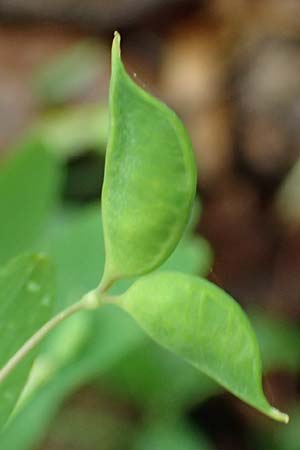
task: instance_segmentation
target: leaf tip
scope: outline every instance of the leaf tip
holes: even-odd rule
[[[114,33],[114,37],[112,47],[112,53],[116,53],[120,58],[120,47],[121,37],[118,31],[115,31]]]
[[[289,417],[287,414],[283,413],[277,409],[273,407],[271,407],[269,415],[270,415],[270,417],[277,421],[282,423],[287,424],[289,423]]]

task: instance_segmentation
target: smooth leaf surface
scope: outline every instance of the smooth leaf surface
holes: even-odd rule
[[[60,180],[60,169],[54,156],[50,155],[42,142],[34,138],[29,138],[0,165],[0,234],[1,238],[0,255],[0,265],[20,253],[32,249],[40,234],[49,216],[51,209],[54,204]]]
[[[288,420],[287,416],[270,406],[264,395],[262,387],[262,378],[260,354],[256,338],[247,317],[237,303],[221,289],[206,280],[192,276],[174,272],[154,273],[136,281],[126,293],[116,299],[117,303],[132,315],[147,333],[161,344],[184,358],[238,397],[270,417],[283,422]]]
[[[0,368],[4,365],[25,342],[36,331],[48,320],[51,314],[54,300],[53,293],[53,279],[52,268],[47,259],[41,255],[25,255],[15,259],[0,271],[0,337],[1,341],[0,352]],[[36,351],[36,349],[16,367],[0,386],[0,429],[4,426],[26,382]]]
[[[110,131],[105,168],[105,174],[102,195],[102,209],[106,256],[104,284],[114,280],[146,273],[161,265],[172,252],[178,243],[188,222],[195,193],[196,179],[195,162],[190,140],[180,120],[170,109],[136,85],[126,73],[120,57],[120,36],[116,33],[112,50],[112,72],[110,88]]]

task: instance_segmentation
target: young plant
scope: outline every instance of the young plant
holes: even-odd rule
[[[112,48],[112,72],[110,90],[110,131],[102,196],[102,212],[106,259],[103,277],[98,287],[84,295],[82,299],[48,320],[52,303],[51,270],[43,257],[24,256],[9,264],[0,274],[1,291],[6,293],[7,305],[1,304],[0,315],[3,323],[0,362],[3,366],[0,372],[1,389],[0,416],[0,427],[5,424],[27,379],[30,362],[26,357],[50,331],[69,316],[82,309],[95,309],[108,304],[114,304],[133,317],[152,338],[164,347],[179,355],[241,399],[273,419],[287,423],[288,416],[269,405],[262,388],[262,373],[260,355],[256,338],[247,317],[237,303],[225,292],[205,279],[177,272],[153,271],[164,263],[174,250],[183,234],[190,216],[196,188],[196,168],[190,140],[182,124],[174,112],[136,85],[125,71],[120,54],[120,36],[116,32]],[[108,291],[115,282],[132,277],[138,278],[125,293],[117,296],[110,295]]]

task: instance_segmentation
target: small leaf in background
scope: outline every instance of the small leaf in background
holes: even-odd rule
[[[196,181],[196,173],[195,162],[190,140],[181,122],[173,111],[137,86],[126,73],[120,57],[120,37],[117,33],[113,42],[112,57],[112,75],[110,89],[110,114],[111,126],[106,161],[104,183],[102,195],[102,209],[106,256],[105,270],[103,284],[108,283],[114,280],[146,273],[161,265],[170,255],[178,243],[188,222],[195,193]]]
[[[208,241],[202,237],[198,235],[185,234],[172,254],[161,266],[160,270],[176,270],[186,273],[192,273],[205,277],[209,274],[213,264],[213,251]]]
[[[52,312],[54,299],[53,292],[53,279],[52,268],[45,256],[38,255],[25,255],[14,259],[0,271],[0,336],[1,340],[0,353],[0,367],[3,367],[19,348],[49,319]],[[15,405],[18,398],[26,382],[36,351],[34,349],[13,371],[0,385],[0,429],[4,426]]]
[[[202,211],[202,207],[198,198],[196,196],[188,225],[186,230],[175,250],[170,256],[160,267],[160,269],[174,271],[180,271],[185,273],[189,273],[205,277],[209,274],[212,268],[214,259],[213,250],[209,242],[204,238],[198,234],[197,235],[194,231],[200,220]]]
[[[0,165],[0,234],[1,238],[0,255],[0,264],[22,252],[32,249],[48,219],[55,201],[60,181],[60,169],[54,156],[48,153],[43,143],[39,140],[29,138],[12,154]]]
[[[87,41],[74,46],[70,49],[66,50],[62,56],[47,64],[37,73],[33,80],[33,89],[37,97],[44,103],[57,105],[81,96],[84,90],[95,82],[101,71],[101,67],[107,67],[106,59],[107,55],[106,50],[95,42]],[[105,58],[105,64],[102,63]]]
[[[227,294],[209,281],[192,276],[174,272],[162,272],[150,275],[140,279],[133,284],[130,289],[116,300],[120,306],[128,312],[152,338],[165,347],[181,356],[244,401],[275,420],[286,422],[288,417],[269,405],[262,390],[262,378],[260,354],[256,338],[247,317],[237,303]]]
[[[58,111],[48,113],[34,126],[34,133],[39,136],[47,145],[50,151],[60,158],[66,159],[78,155],[87,150],[94,150],[102,154],[105,153],[105,149],[107,141],[108,127],[108,112],[106,107],[90,104],[69,107]]]

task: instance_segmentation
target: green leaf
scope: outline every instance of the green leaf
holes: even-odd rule
[[[127,74],[120,58],[120,36],[116,33],[112,50],[112,73],[110,89],[110,131],[105,170],[104,184],[102,194],[102,209],[106,256],[105,270],[103,284],[108,284],[117,279],[144,274],[161,265],[172,252],[178,243],[188,222],[195,193],[196,179],[195,162],[190,140],[181,122],[173,111],[137,86]]]
[[[54,156],[50,155],[41,141],[29,137],[13,154],[8,157],[0,167],[0,234],[1,238],[0,257],[0,265],[21,252],[32,250],[34,244],[37,240],[47,220],[52,207],[55,201],[60,179],[60,169]]]
[[[117,303],[128,312],[153,339],[157,340],[160,344],[181,356],[241,399],[275,420],[287,422],[289,417],[270,406],[263,393],[262,384],[261,362],[258,345],[254,333],[246,316],[237,303],[227,294],[219,288],[206,280],[192,276],[174,272],[154,273],[138,280],[123,295],[116,299]]]
[[[0,355],[0,367],[4,366],[15,353],[49,318],[52,311],[53,300],[52,269],[47,259],[41,255],[25,255],[15,259],[0,271],[0,336],[1,340]],[[0,385],[0,429],[4,426],[15,405],[20,394],[26,382],[36,351],[32,351],[13,371]]]

